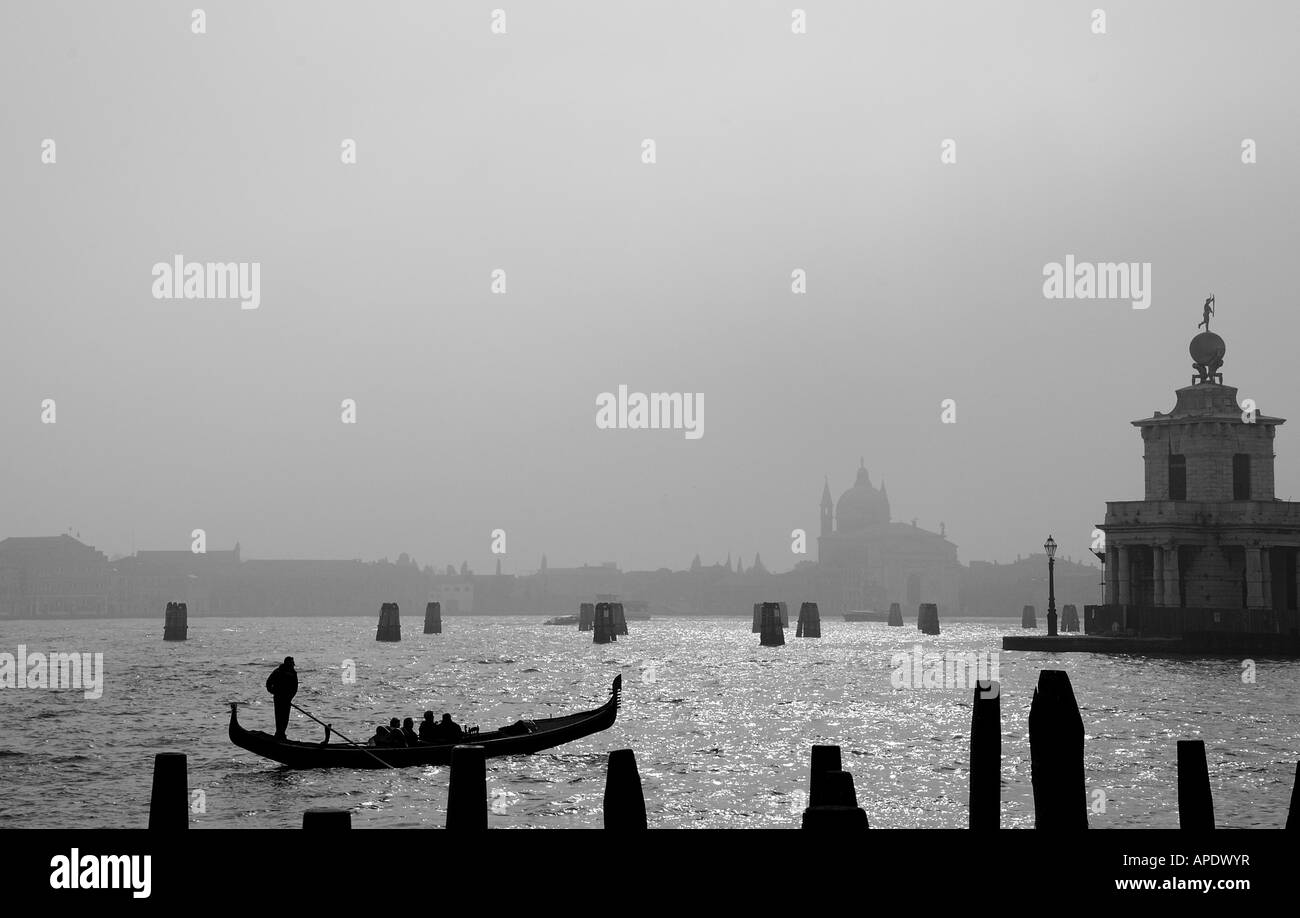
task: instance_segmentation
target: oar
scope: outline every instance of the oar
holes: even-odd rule
[[[361,749],[374,758],[386,767],[393,768],[397,768],[376,755],[366,746],[351,740],[343,734],[294,703],[290,702],[291,706],[311,719],[327,729],[331,733],[336,734],[346,742]]]

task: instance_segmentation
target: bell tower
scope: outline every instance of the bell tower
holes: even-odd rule
[[[833,528],[833,501],[831,493],[829,490],[828,478],[825,483],[820,506],[821,521],[820,530],[820,536],[825,537],[831,535]]]

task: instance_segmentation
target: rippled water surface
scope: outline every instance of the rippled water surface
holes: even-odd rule
[[[373,618],[191,619],[188,642],[163,644],[160,620],[0,622],[0,650],[103,652],[107,681],[102,699],[88,700],[77,690],[0,689],[0,827],[143,827],[146,823],[154,752],[188,752],[191,788],[202,791],[205,812],[192,814],[192,827],[297,827],[308,806],[347,806],[358,827],[437,827],[445,821],[447,769],[289,771],[233,746],[226,735],[229,699],[251,702],[240,714],[244,726],[271,730],[273,713],[262,683],[283,655],[295,656],[301,679],[296,702],[359,741],[390,717],[450,710],[459,722],[493,728],[523,717],[545,716],[598,706],[617,673],[624,676],[624,703],[615,726],[604,733],[531,757],[489,760],[488,787],[494,801],[493,827],[599,827],[606,752],[625,746],[636,750],[652,826],[729,828],[798,826],[811,744],[838,743],[873,827],[964,827],[971,693],[965,689],[894,689],[892,654],[914,649],[916,629],[826,620],[821,638],[761,649],[747,618],[667,619],[630,623],[632,634],[602,647],[572,627],[544,626],[540,617],[447,617],[442,635],[420,635],[420,621],[407,616],[401,644],[376,643]],[[1300,744],[1300,662],[1258,659],[1253,683],[1243,681],[1241,660],[1004,652],[999,656],[1003,719],[1003,825],[1033,825],[1026,715],[1040,668],[1068,670],[1085,723],[1087,784],[1093,800],[1106,806],[1089,818],[1094,827],[1176,827],[1175,742],[1182,737],[1205,739],[1219,826],[1282,827]],[[1002,633],[1021,633],[1011,622],[949,623],[924,651],[997,651]],[[321,728],[295,712],[290,735],[321,739]],[[355,661],[356,682],[343,680],[344,660]]]

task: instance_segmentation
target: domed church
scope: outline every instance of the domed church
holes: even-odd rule
[[[913,523],[893,522],[887,492],[883,482],[878,489],[872,484],[863,460],[853,485],[833,501],[828,479],[821,498],[821,522],[818,543],[817,600],[823,613],[836,614],[863,609],[886,611],[891,603],[899,602],[906,617],[915,616],[920,603],[937,603],[941,617],[958,613],[959,562],[955,545],[947,540],[943,532],[930,532]]]

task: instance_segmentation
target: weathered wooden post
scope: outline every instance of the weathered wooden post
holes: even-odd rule
[[[862,830],[869,827],[866,814],[858,805],[851,773],[841,770],[840,748],[836,746],[814,746],[810,771],[809,803],[802,816],[801,828],[817,830]]]
[[[1035,828],[1054,830],[1087,828],[1087,802],[1084,768],[1084,727],[1067,672],[1056,670],[1042,670],[1032,699],[1028,722],[1031,752],[1031,777],[1035,806]]]
[[[189,796],[186,754],[182,753],[156,753],[151,793],[148,829],[189,829]]]
[[[797,622],[796,638],[820,638],[820,621],[818,604],[814,602],[803,602],[801,606]]]
[[[1036,628],[1036,614],[1034,605],[1024,605],[1022,612],[1022,628]]]
[[[579,612],[578,631],[589,631],[593,629],[594,625],[594,604],[590,603],[581,603]]]
[[[351,813],[349,809],[333,808],[309,808],[304,812],[302,828],[306,830],[328,830],[351,829]]]
[[[446,828],[450,830],[486,830],[488,826],[488,804],[486,784],[486,760],[484,746],[459,745],[452,748]]]
[[[778,604],[773,602],[763,602],[761,610],[761,621],[762,629],[760,635],[760,646],[783,646],[785,642],[783,629],[781,623]]]
[[[753,603],[753,616],[752,633],[762,633],[761,618],[761,613],[762,603]]]
[[[376,635],[376,640],[386,642],[397,642],[401,640],[399,608],[397,603],[382,603]]]
[[[1062,632],[1078,632],[1080,629],[1080,621],[1077,606],[1073,604],[1067,604],[1063,607]]]
[[[613,610],[610,603],[599,603],[595,605],[593,635],[593,643],[604,644],[616,641],[614,630]]]
[[[779,618],[783,628],[789,628],[790,624],[789,616],[788,603],[780,600],[777,604],[779,609]]]
[[[940,624],[938,614],[937,604],[929,603],[924,603],[919,606],[918,619],[918,629],[928,635],[940,635]]]
[[[904,620],[900,603],[895,602],[890,604],[888,623],[889,626],[904,626]]]
[[[1001,743],[1000,685],[999,681],[977,681],[973,695],[970,754],[969,828],[974,829],[996,829],[1000,827]]]
[[[1212,794],[1209,781],[1208,768],[1204,742],[1200,740],[1178,740],[1177,745],[1177,784],[1180,828],[1194,830],[1210,830],[1215,829]]]
[[[424,634],[440,634],[442,631],[441,612],[441,606],[440,602],[434,601],[426,603],[426,609],[424,625]]]
[[[647,829],[647,817],[643,791],[633,749],[619,749],[609,752],[603,808],[604,828],[619,830]]]
[[[168,602],[165,611],[164,630],[163,641],[185,641],[187,637],[187,604],[182,602]]]
[[[621,602],[611,603],[613,627],[613,632],[615,636],[628,635],[628,628],[624,608]]]

